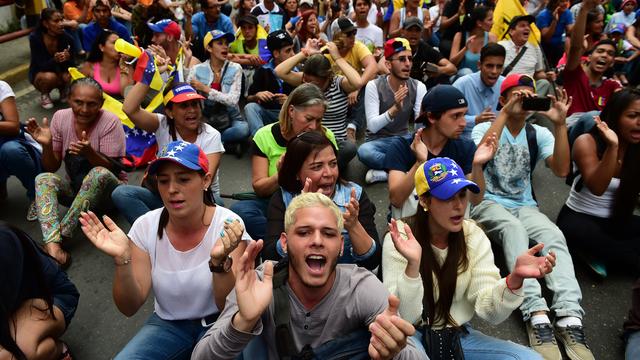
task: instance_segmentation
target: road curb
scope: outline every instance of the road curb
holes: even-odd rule
[[[0,80],[4,81],[12,85],[16,84],[22,81],[27,79],[28,75],[29,68],[29,64],[23,64],[15,67],[0,74]]]

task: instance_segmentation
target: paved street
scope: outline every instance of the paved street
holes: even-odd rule
[[[73,258],[73,264],[69,270],[69,274],[81,293],[79,308],[64,338],[79,360],[111,359],[137,331],[152,311],[154,303],[150,300],[133,318],[127,318],[116,310],[111,295],[112,278],[114,266],[111,259],[94,248],[79,231],[68,245]],[[622,343],[620,339],[621,328],[630,304],[630,287],[634,279],[623,274],[612,274],[603,282],[595,280],[580,263],[575,268],[583,291],[583,305],[586,311],[585,324],[589,342],[597,359],[623,359]],[[37,240],[42,238],[37,222],[29,223],[25,220],[28,203],[23,189],[14,177],[9,180],[9,197],[0,208],[0,219],[21,227]],[[566,198],[568,188],[562,179],[557,179],[543,166],[539,166],[534,181],[542,210],[553,220]],[[222,192],[230,193],[250,190],[250,163],[248,157],[238,159],[232,155],[225,155],[222,160],[220,177]],[[519,314],[514,313],[509,320],[497,327],[492,327],[477,319],[472,324],[488,334],[526,344],[527,342],[523,324],[519,319]],[[44,116],[51,116],[53,112],[46,112],[38,106],[39,97],[36,92],[28,92],[28,85],[23,82],[13,85],[18,94],[18,104],[22,122],[32,116],[40,119]],[[385,183],[364,187],[377,208],[376,221],[380,235],[385,231],[388,201],[387,196],[388,190]],[[365,168],[355,159],[351,164],[347,178],[363,183]],[[130,183],[139,183],[140,172],[130,175]],[[126,221],[120,217],[117,222],[127,231]],[[500,255],[496,255],[498,263],[504,263]]]

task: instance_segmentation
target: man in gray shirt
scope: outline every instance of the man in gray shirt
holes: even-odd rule
[[[262,240],[250,243],[237,266],[235,291],[230,293],[219,319],[197,344],[192,354],[192,360],[209,359],[234,359],[242,352],[245,359],[274,359],[311,353],[321,358],[340,357],[359,358],[366,354],[374,359],[428,359],[424,353],[416,349],[409,337],[414,334],[415,328],[397,314],[398,298],[391,296],[378,279],[369,271],[351,264],[337,265],[337,260],[344,249],[341,234],[343,215],[330,198],[318,193],[303,193],[292,200],[285,214],[285,231],[279,239],[289,258],[287,266],[274,272],[274,265],[269,261],[256,271],[253,265],[262,247]]]

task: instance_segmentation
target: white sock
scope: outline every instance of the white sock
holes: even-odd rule
[[[572,316],[566,316],[568,317],[563,317],[556,321],[556,326],[560,327],[575,326],[582,326],[582,322],[580,318]]]
[[[532,315],[530,320],[532,325],[545,324],[551,324],[549,317],[545,314],[540,314],[536,315]]]

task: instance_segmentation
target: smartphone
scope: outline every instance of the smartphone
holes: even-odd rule
[[[528,111],[549,111],[551,104],[551,98],[535,97],[526,97],[523,99],[522,106],[523,110]]]
[[[428,62],[426,64],[425,62],[424,68],[423,66],[424,71],[431,73],[436,73],[438,72],[438,68],[435,64]]]

